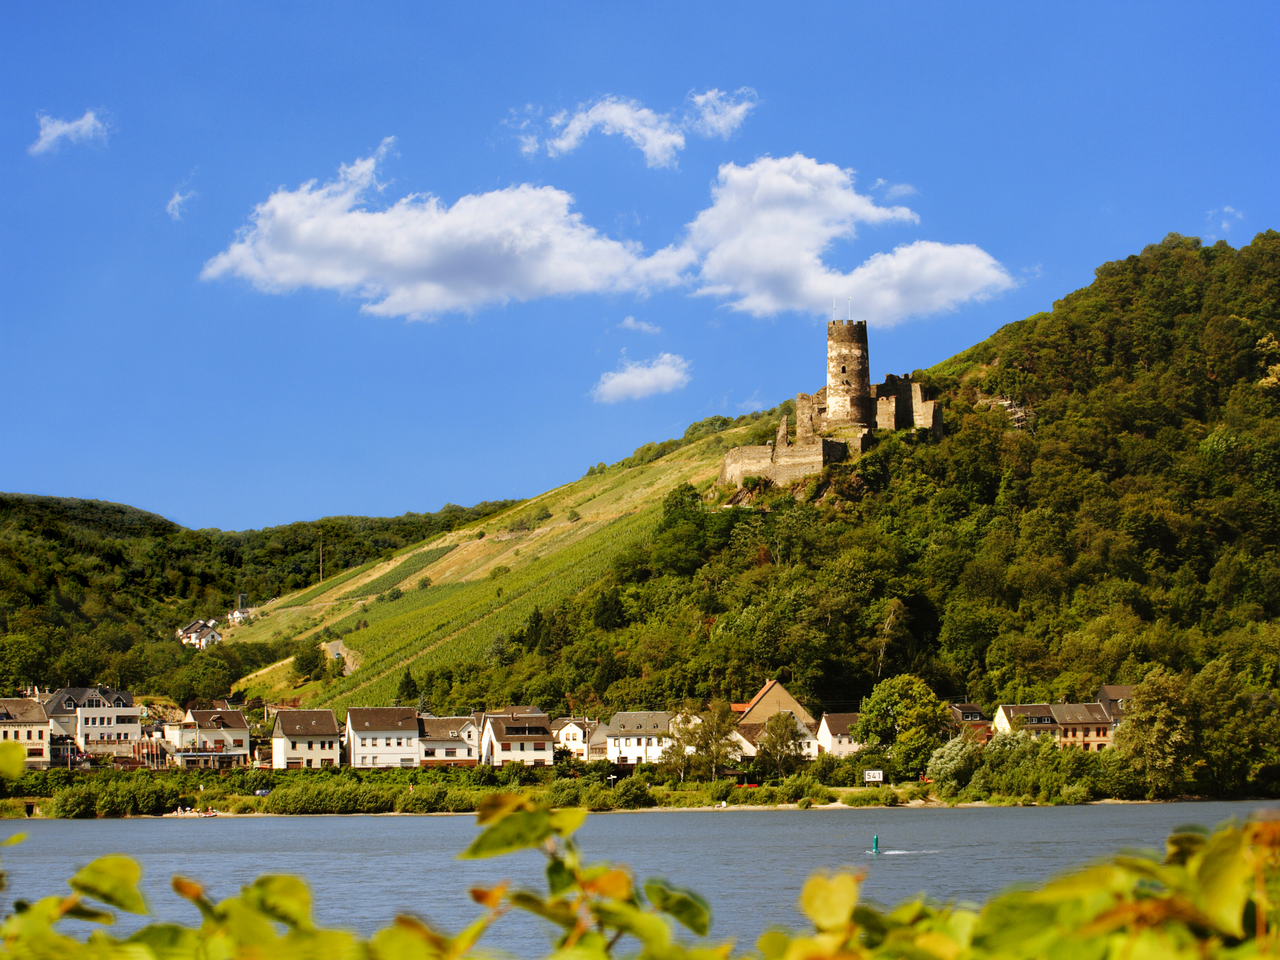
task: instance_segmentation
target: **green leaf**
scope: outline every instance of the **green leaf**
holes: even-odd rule
[[[546,870],[549,891],[552,896],[556,896],[573,885],[575,881],[574,875],[559,858],[554,857],[549,860]]]
[[[1198,882],[1198,898],[1200,908],[1221,930],[1235,937],[1244,936],[1242,921],[1245,906],[1250,897],[1251,859],[1246,853],[1244,837],[1239,829],[1229,829],[1213,834],[1202,853],[1195,856],[1189,865]]]
[[[141,878],[141,868],[133,859],[120,855],[109,855],[95,860],[78,871],[67,883],[80,894],[91,897],[118,909],[135,914],[147,914],[147,906],[136,886]]]
[[[591,910],[598,920],[607,926],[630,934],[638,939],[648,947],[650,951],[664,947],[670,942],[671,932],[666,923],[657,915],[640,910],[630,904],[614,900],[598,901],[592,904]]]
[[[563,901],[545,901],[533,894],[523,891],[516,891],[510,895],[509,900],[514,907],[530,912],[566,929],[572,929],[577,924],[577,914],[571,906]]]
[[[194,930],[174,924],[154,924],[143,928],[128,938],[126,943],[146,945],[158,960],[188,960],[195,955],[199,938]]]
[[[27,839],[27,833],[20,832],[11,835],[0,842],[0,847],[14,846],[23,842]]]
[[[777,930],[770,930],[761,935],[757,941],[757,948],[766,960],[779,960],[786,955],[791,943],[791,938],[784,932]]]
[[[711,923],[711,914],[709,905],[702,897],[691,891],[670,886],[660,879],[649,879],[643,887],[646,896],[656,909],[671,916],[685,927],[700,936],[708,935]]]
[[[0,777],[15,780],[23,776],[26,771],[25,761],[26,757],[24,748],[16,742],[10,741],[0,741]]]
[[[590,812],[584,808],[561,808],[552,811],[550,815],[550,821],[553,832],[562,837],[571,835],[582,826]]]
[[[478,859],[496,856],[539,845],[552,834],[549,811],[536,809],[510,812],[494,822],[478,835],[464,852],[459,855],[459,859]]]
[[[836,930],[848,924],[858,897],[858,881],[852,874],[838,874],[829,878],[818,875],[810,877],[803,887],[799,900],[800,910],[821,930]]]
[[[114,923],[114,914],[88,906],[81,902],[74,902],[64,911],[63,916],[72,919],[109,925]]]
[[[311,903],[309,890],[304,882],[296,877],[285,875],[264,875],[257,878],[252,885],[241,889],[246,902],[269,916],[290,926],[305,929],[311,929]]]

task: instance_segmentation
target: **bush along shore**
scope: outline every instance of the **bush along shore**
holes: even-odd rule
[[[245,768],[229,771],[32,771],[0,787],[0,819],[34,815],[62,818],[157,816],[190,810],[240,815],[403,814],[469,813],[480,809],[486,798],[506,790],[560,807],[580,807],[593,811],[753,807],[896,806],[912,803],[1073,804],[1102,799],[1142,799],[1140,784],[1106,751],[1096,755],[1060,748],[1024,734],[1010,734],[983,751],[960,736],[936,753],[928,769],[932,781],[863,786],[864,771],[884,761],[873,749],[841,760],[825,755],[785,777],[744,784],[725,779],[710,782],[664,778],[661,766],[640,766],[632,776],[621,777],[609,762],[573,763],[542,768],[520,766],[359,771],[348,768],[288,771]]]

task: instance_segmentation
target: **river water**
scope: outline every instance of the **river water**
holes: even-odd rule
[[[592,815],[577,836],[587,857],[628,864],[640,879],[656,875],[700,892],[713,906],[713,936],[749,948],[768,925],[801,926],[794,904],[804,880],[815,870],[854,866],[867,870],[863,898],[891,905],[924,891],[934,901],[979,901],[1014,883],[1038,882],[1058,872],[1123,849],[1162,849],[1165,836],[1177,826],[1247,818],[1262,803],[1101,804],[1075,807],[668,811]],[[200,881],[215,900],[229,896],[260,873],[296,873],[310,881],[318,923],[370,933],[402,912],[418,915],[448,930],[458,930],[479,913],[466,889],[506,879],[541,890],[544,859],[534,851],[480,862],[454,859],[476,833],[473,816],[329,816],[10,822],[29,839],[2,852],[11,883],[3,905],[7,911],[14,895],[28,899],[66,892],[65,879],[90,859],[108,853],[128,853],[144,865],[143,888],[155,919],[198,923],[196,910],[169,891],[169,878],[177,872]],[[539,957],[549,945],[548,929],[532,918],[508,914],[481,944],[524,957]],[[122,918],[117,935],[138,925],[132,918]],[[872,836],[879,835],[879,856],[870,854]]]

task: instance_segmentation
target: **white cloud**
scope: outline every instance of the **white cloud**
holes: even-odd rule
[[[174,221],[180,221],[184,204],[196,195],[195,191],[190,191],[184,194],[179,188],[174,191],[173,195],[166,205],[165,209]]]
[[[650,334],[657,334],[661,332],[661,328],[643,321],[638,321],[632,316],[627,316],[618,324],[618,328]]]
[[[547,151],[553,157],[574,151],[591,131],[598,128],[607,134],[622,134],[644,153],[647,165],[651,167],[664,167],[674,164],[676,152],[684,148],[686,139],[668,115],[660,115],[634,101],[607,96],[587,108],[581,108],[571,116],[562,112],[551,118],[552,127],[564,129],[558,136],[547,141]]]
[[[1238,221],[1244,219],[1244,213],[1235,209],[1231,205],[1227,205],[1219,209],[1214,209],[1209,211],[1206,218],[1211,221],[1220,215],[1222,217],[1219,229],[1224,233],[1228,233],[1232,225],[1232,216]],[[1210,239],[1214,239],[1211,235]]]
[[[591,393],[596,402],[613,403],[629,399],[639,399],[660,393],[666,393],[683,387],[690,381],[688,361],[678,355],[663,353],[648,361],[624,361],[622,369],[604,373]]]
[[[95,139],[105,140],[107,135],[107,127],[92,110],[86,110],[85,114],[77,120],[67,121],[51,117],[44,114],[37,114],[40,131],[37,141],[29,146],[28,153],[35,155],[56,150],[61,141],[73,143]]]
[[[726,94],[717,89],[713,88],[702,94],[690,94],[689,98],[697,109],[698,113],[692,124],[693,128],[705,136],[728,139],[745,120],[747,115],[756,104],[756,92],[749,88],[741,88],[733,94]]]
[[[555,157],[574,151],[592,131],[599,130],[608,135],[622,135],[642,151],[649,167],[669,167],[675,164],[677,153],[686,146],[685,131],[691,131],[703,136],[727,139],[736,131],[756,104],[755,90],[743,88],[730,95],[713,88],[701,94],[690,94],[688,99],[694,109],[678,119],[673,112],[658,113],[636,101],[611,95],[605,96],[588,105],[580,105],[573,114],[562,111],[551,117],[548,123],[559,133],[545,140],[548,155]],[[528,132],[534,122],[528,117],[508,123],[516,129],[522,155],[533,156],[539,149],[538,135]],[[527,105],[524,111],[531,116],[538,112]]]
[[[914,195],[918,193],[917,189],[912,185],[904,183],[890,185],[885,192],[886,199],[895,199],[900,197]]]
[[[883,207],[854,190],[852,172],[796,154],[785,158],[764,158],[742,168],[732,163],[721,166],[711,205],[689,225],[687,243],[700,261],[698,294],[730,298],[731,308],[760,317],[790,310],[825,314],[833,298],[853,297],[853,313],[875,325],[890,325],[912,315],[935,312],[1012,287],[1014,281],[996,260],[976,246],[919,241],[874,256],[847,275],[826,265],[821,257],[834,240],[854,237],[857,223],[918,222],[918,215],[904,206]]]
[[[573,196],[556,188],[522,185],[462,197],[450,207],[431,195],[408,195],[384,210],[363,207],[371,188],[377,188],[376,169],[394,140],[388,137],[373,155],[342,166],[336,179],[318,187],[313,179],[292,191],[281,187],[257,207],[234,243],[204,264],[202,279],[239,275],[265,292],[282,292],[305,287],[351,292],[367,301],[362,310],[379,315],[417,318],[448,311],[469,311],[486,304],[570,294],[622,291],[643,292],[677,283],[693,257],[689,251],[670,247],[645,257],[639,245],[613,240],[584,224],[580,215],[571,211]]]

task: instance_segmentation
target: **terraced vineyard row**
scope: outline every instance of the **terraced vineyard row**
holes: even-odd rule
[[[303,593],[284,602],[280,605],[281,609],[289,608],[307,604],[317,599],[324,594],[349,581],[355,577],[369,570],[380,561],[376,560],[351,569],[336,577],[331,578]]]
[[[442,557],[455,548],[456,543],[425,550],[409,555],[402,563],[371,581],[344,594],[340,599],[350,599],[367,596],[374,596],[396,586]]]
[[[619,551],[649,535],[658,520],[657,506],[601,524],[595,532],[582,530],[578,542],[561,548],[544,560],[532,561],[495,581],[488,579],[410,592],[394,603],[379,603],[351,617],[368,620],[369,627],[348,635],[345,642],[362,656],[362,670],[326,689],[322,705],[341,707],[390,703],[405,664],[420,667],[477,658],[495,635],[519,629],[535,607],[546,608],[574,594],[604,574]]]

